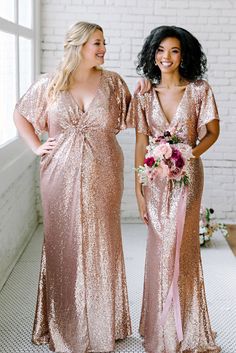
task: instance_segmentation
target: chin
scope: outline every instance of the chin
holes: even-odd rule
[[[104,64],[104,59],[100,59],[102,60],[97,60],[97,64],[95,65],[100,65]]]
[[[164,67],[160,68],[161,73],[165,73],[169,74],[174,73],[179,70],[177,69],[179,68],[162,68]]]

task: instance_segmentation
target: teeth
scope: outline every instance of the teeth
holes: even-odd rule
[[[172,63],[166,62],[162,62],[162,65],[166,67],[168,67],[172,65]]]

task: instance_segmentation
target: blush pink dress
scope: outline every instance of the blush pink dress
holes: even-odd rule
[[[33,344],[49,344],[50,350],[62,353],[108,352],[114,350],[115,340],[122,339],[131,334],[131,329],[120,224],[120,207],[123,188],[123,154],[115,135],[126,126],[125,119],[131,96],[125,83],[119,75],[113,72],[101,71],[100,85],[87,111],[83,112],[73,99],[69,91],[62,91],[54,102],[49,104],[45,94],[50,80],[50,75],[43,75],[27,92],[18,103],[16,109],[34,126],[36,133],[48,130],[49,136],[56,138],[56,147],[41,159],[40,178],[42,201],[44,216],[44,242],[33,336]]]
[[[177,289],[180,299],[180,316],[183,339],[179,340],[177,334],[177,326],[175,318],[175,304],[172,300],[166,319],[162,322],[162,314],[172,282],[175,271],[175,265],[177,234],[177,210],[181,202],[181,187],[165,180],[157,179],[144,188],[145,197],[149,221],[142,312],[140,326],[140,332],[144,339],[145,350],[149,353],[217,353],[221,350],[215,343],[214,334],[211,329],[206,300],[200,253],[199,236],[199,220],[200,208],[203,186],[203,169],[201,159],[191,159],[188,171],[190,178],[190,183],[187,193],[186,214],[180,251],[179,268],[179,275],[177,285]],[[206,132],[206,124],[218,117],[217,109],[212,91],[208,83],[202,79],[188,84],[174,116],[169,124],[161,108],[157,93],[154,88],[148,93],[134,97],[130,106],[129,119],[133,120],[138,132],[153,136],[161,136],[166,129],[172,133],[178,133],[184,142],[194,147],[198,139],[203,137]]]

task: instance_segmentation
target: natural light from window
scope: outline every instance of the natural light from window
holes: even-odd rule
[[[0,47],[5,49],[1,50],[0,61],[0,119],[1,128],[0,137],[0,141],[3,143],[10,139],[16,135],[16,130],[12,119],[13,105],[16,100],[16,67],[15,63],[16,59],[16,55],[15,36],[11,34],[0,31]]]
[[[0,3],[0,17],[1,17],[9,21],[12,21],[12,23],[15,19],[15,0],[1,0]]]
[[[13,112],[16,101],[18,100],[31,84],[34,77],[34,61],[35,35],[34,30],[32,0],[0,0],[0,45],[1,49],[0,60],[0,147],[7,143],[17,136],[17,132],[13,120]]]

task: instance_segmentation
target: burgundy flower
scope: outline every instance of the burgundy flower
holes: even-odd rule
[[[170,137],[171,135],[172,134],[168,131],[164,131],[164,135],[163,133],[164,137]]]
[[[145,163],[148,167],[152,167],[154,165],[155,161],[156,160],[152,157],[149,157],[144,160],[144,165]]]
[[[181,153],[178,149],[174,149],[172,150],[172,154],[171,158],[175,160],[177,160],[181,157]]]
[[[185,166],[185,163],[182,157],[180,155],[179,157],[176,161],[175,163],[177,168],[181,168],[179,169],[183,168],[184,164]]]

